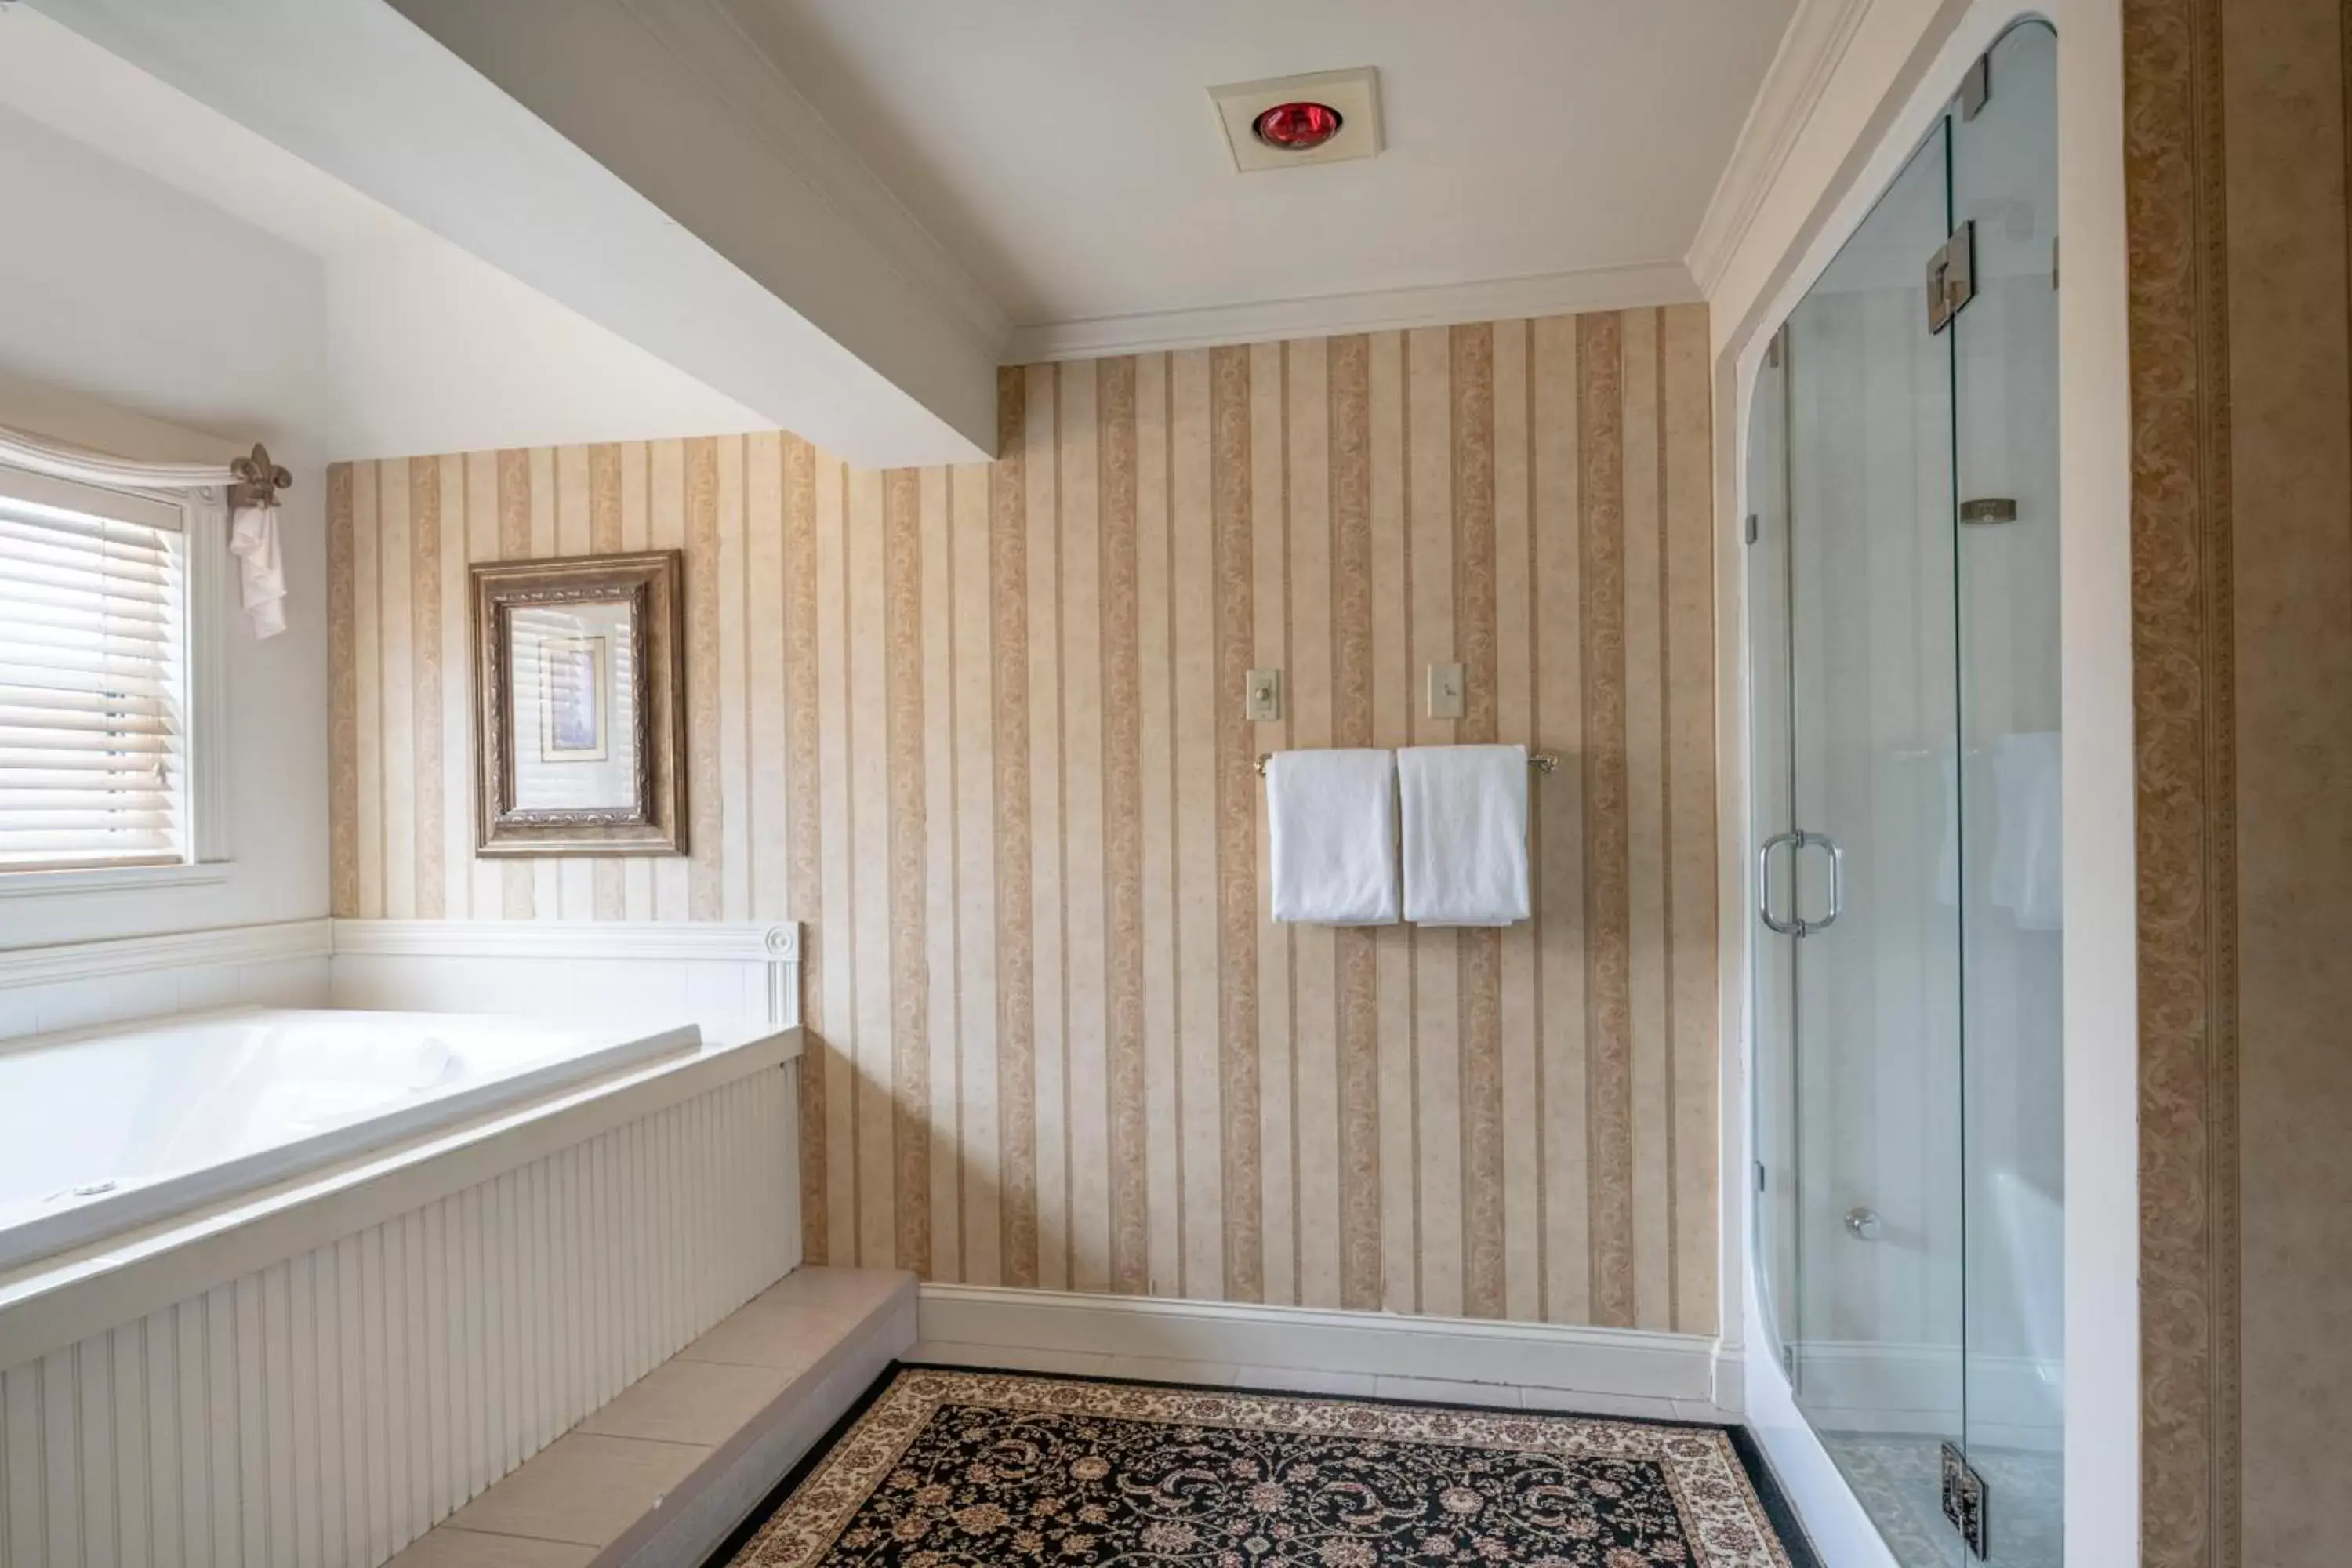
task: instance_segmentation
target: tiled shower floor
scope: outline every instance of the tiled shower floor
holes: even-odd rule
[[[1973,1568],[1974,1561],[1941,1511],[1939,1498],[1940,1439],[1931,1435],[1821,1432],[1822,1440],[1877,1524],[1890,1550],[1904,1568]],[[2063,1561],[2062,1480],[2056,1454],[1997,1448],[1979,1444],[1970,1451],[1970,1460],[1988,1485],[1992,1563],[1999,1568],[2059,1568]]]

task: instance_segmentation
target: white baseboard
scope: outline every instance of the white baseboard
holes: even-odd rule
[[[1738,1388],[1728,1407],[1717,1402],[1716,1340],[1710,1336],[940,1284],[925,1284],[919,1297],[920,1337],[911,1357],[941,1363],[1269,1389],[1708,1421],[1736,1419]]]

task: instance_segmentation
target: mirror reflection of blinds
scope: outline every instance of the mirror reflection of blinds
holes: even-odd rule
[[[589,616],[558,606],[528,605],[513,610],[509,675],[517,710],[513,719],[518,803],[535,810],[583,809],[607,804],[612,769],[634,769],[634,729],[616,697],[634,690],[634,650],[625,625],[611,616]],[[556,706],[568,700],[581,701],[600,718],[599,767],[575,766],[554,751],[551,731]],[[582,658],[551,658],[551,648],[581,649]],[[602,664],[588,647],[601,649]]]
[[[177,531],[12,495],[7,474],[0,472],[0,872],[176,863],[185,859],[184,542]]]

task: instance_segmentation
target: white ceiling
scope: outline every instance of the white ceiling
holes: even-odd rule
[[[748,35],[886,186],[1024,327],[1631,268],[1682,269],[1682,261],[1791,11],[1792,0],[1194,0],[1168,5],[1085,0],[721,0]],[[1243,175],[1232,169],[1205,89],[1227,81],[1363,65],[1380,69],[1386,149],[1377,160]]]
[[[965,460],[987,447],[996,363],[1697,299],[1685,258],[1796,0],[208,0],[198,9],[132,0],[0,1],[0,101],[317,256],[327,271],[339,456],[785,424],[866,464]],[[1384,152],[1372,161],[1236,174],[1206,92],[1214,84],[1360,65],[1380,70]]]

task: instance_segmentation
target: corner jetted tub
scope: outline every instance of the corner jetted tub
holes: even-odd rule
[[[701,1046],[696,1026],[649,1029],[427,1013],[244,1009],[170,1017],[0,1047],[0,1273],[450,1125]]]

